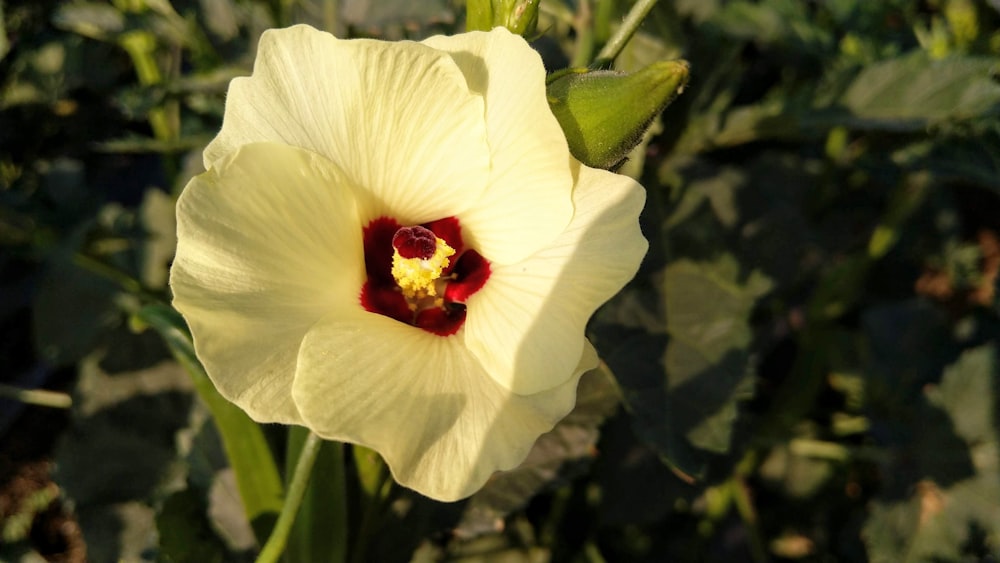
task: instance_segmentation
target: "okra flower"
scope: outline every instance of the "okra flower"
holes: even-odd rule
[[[633,276],[647,247],[636,222],[645,198],[641,186],[628,178],[585,167],[570,157],[564,135],[547,106],[544,71],[539,56],[520,38],[504,30],[431,38],[421,43],[342,40],[304,25],[263,34],[252,76],[232,81],[221,131],[203,153],[207,171],[190,182],[178,201],[178,248],[171,274],[174,304],[190,324],[197,353],[219,391],[258,421],[303,425],[325,438],[367,445],[382,454],[397,481],[437,500],[454,500],[473,494],[494,472],[518,466],[536,439],[572,409],[579,377],[598,362],[583,333],[589,316]]]

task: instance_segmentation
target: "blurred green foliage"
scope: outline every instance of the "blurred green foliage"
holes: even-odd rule
[[[578,409],[540,441],[523,467],[498,477],[469,501],[443,506],[386,483],[366,450],[330,445],[322,454],[314,493],[340,494],[344,513],[315,500],[305,506],[289,559],[373,560],[650,561],[982,561],[1000,558],[1000,447],[997,281],[1000,267],[1000,6],[993,0],[679,0],[658,3],[615,65],[630,72],[667,58],[689,60],[692,79],[620,170],[640,178],[649,195],[642,226],[652,248],[636,280],[594,317],[589,332],[608,368],[583,380]],[[174,320],[157,325],[147,316],[169,300],[165,274],[173,249],[172,199],[201,167],[200,150],[219,127],[228,80],[250,72],[256,38],[265,28],[303,21],[345,37],[416,38],[462,30],[463,3],[443,0],[139,0],[6,2],[0,3],[0,353],[4,384],[71,390],[75,401],[68,428],[54,454],[62,501],[74,511],[92,560],[239,561],[251,559],[269,525],[244,516],[239,461],[227,461],[225,424],[218,427],[175,360],[183,357],[183,327]],[[542,1],[535,44],[552,70],[591,62],[631,4],[627,0]],[[49,491],[1,511],[0,560],[45,552],[25,529],[55,497]],[[300,447],[279,428],[262,427],[255,447],[270,449],[281,469]],[[348,528],[349,545],[308,543],[335,520]],[[0,430],[9,435],[15,411],[4,403]],[[165,341],[142,324],[178,338]]]

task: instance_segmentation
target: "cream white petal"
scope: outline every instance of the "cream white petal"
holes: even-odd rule
[[[338,315],[323,321],[308,333],[302,346],[292,393],[307,426],[324,438],[362,444],[381,453],[397,482],[437,500],[452,501],[466,497],[478,490],[495,471],[511,469],[524,460],[537,437],[550,429],[573,408],[579,375],[596,365],[596,354],[590,354],[562,385],[534,396],[515,396],[492,379],[456,337],[440,337],[378,315],[360,311],[350,316]]]
[[[463,225],[482,254],[494,262],[508,264],[527,257],[554,238],[569,222],[573,212],[570,196],[573,184],[570,157],[564,133],[549,108],[546,97],[545,72],[540,56],[519,36],[512,34],[504,28],[497,28],[490,32],[476,32],[452,36],[437,36],[425,40],[424,44],[450,53],[468,81],[470,89],[486,97],[486,124],[493,166],[489,186],[479,204],[459,216]]]
[[[302,25],[284,29],[267,31],[262,35],[252,77],[236,78],[229,87],[222,130],[204,152],[206,167],[243,144],[260,141],[278,142],[304,148],[327,157],[345,171],[356,184],[371,192],[374,202],[365,208],[366,219],[388,214],[405,224],[416,224],[458,214],[471,206],[485,190],[490,168],[482,96],[470,92],[461,71],[447,55],[418,43],[365,40],[339,40],[329,34]]]
[[[190,181],[177,203],[178,244],[170,281],[176,308],[183,314],[193,333],[196,351],[221,394],[259,421],[302,423],[290,394],[300,343],[311,326],[328,313],[356,302],[365,276],[361,232],[352,190],[343,176],[330,162],[308,151],[279,144],[259,143],[246,145],[214,163],[213,168]]]
[[[584,332],[586,323],[594,311],[634,276],[648,246],[639,229],[638,217],[645,201],[645,192],[639,184],[627,177],[579,165],[579,180],[573,196],[576,212],[570,225],[547,247],[520,263],[495,267],[484,287],[469,299],[464,335],[466,345],[500,384],[518,394],[532,394],[562,384],[578,363],[585,344]]]

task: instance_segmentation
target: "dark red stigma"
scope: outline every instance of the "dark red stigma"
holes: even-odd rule
[[[432,231],[422,226],[414,226],[412,227],[403,227],[396,231],[392,239],[392,244],[401,257],[408,259],[416,258],[425,259],[429,259],[435,254],[437,243],[436,237]]]

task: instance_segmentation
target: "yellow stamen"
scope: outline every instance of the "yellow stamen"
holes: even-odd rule
[[[392,268],[392,274],[407,299],[419,299],[430,296],[436,296],[435,282],[441,277],[442,271],[450,265],[449,257],[456,252],[442,239],[437,237],[435,252],[431,257],[424,259],[418,257],[412,258],[403,258],[398,251],[394,249]]]

